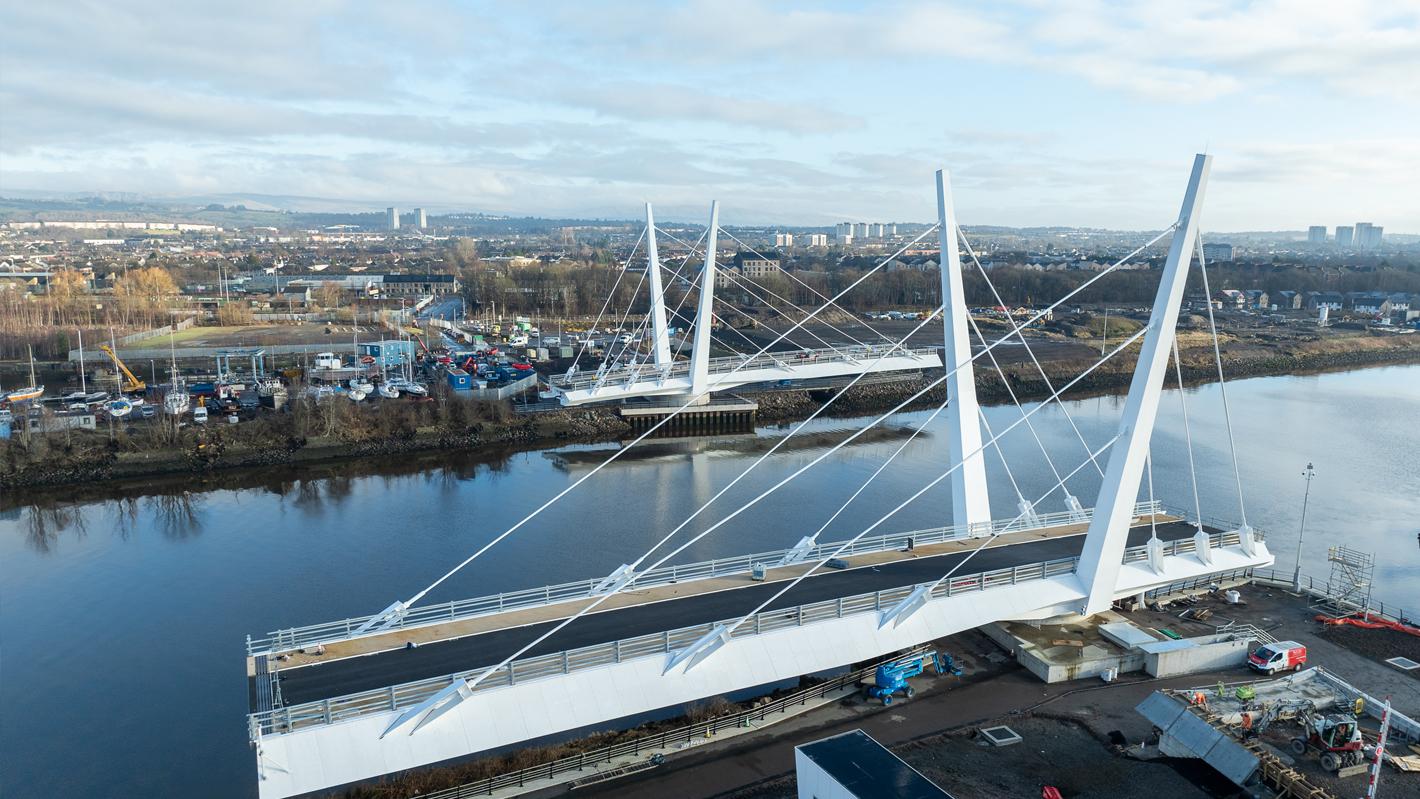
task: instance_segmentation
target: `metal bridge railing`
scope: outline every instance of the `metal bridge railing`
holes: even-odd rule
[[[548,604],[590,598],[604,578],[599,577],[571,582],[411,608],[402,619],[387,629],[363,634],[378,635],[392,629],[407,629]],[[959,540],[1086,522],[1092,518],[1092,508],[1079,512],[1067,511],[1038,514],[1034,520],[993,520],[989,524],[948,526],[865,537],[842,551],[841,557],[895,550]],[[686,564],[666,566],[639,574],[626,588],[635,589],[751,572],[754,563],[775,566],[793,551],[788,548]],[[247,637],[248,656],[271,655],[358,637],[355,632],[374,616],[363,616],[269,632],[265,637]],[[837,551],[844,542],[822,543],[808,550],[801,560],[816,562]],[[1137,502],[1134,515],[1174,512],[1158,502]]]
[[[1420,625],[1420,617],[1393,603],[1389,604],[1372,597],[1367,607],[1352,603],[1346,603],[1355,614],[1378,617],[1413,626]],[[1278,587],[1291,588],[1293,584],[1292,574],[1274,569],[1256,569],[1253,574],[1256,580]],[[1302,592],[1319,597],[1334,599],[1328,581],[1303,574],[1300,578],[1300,588]]]
[[[708,366],[710,375],[727,373],[739,369],[743,371],[758,369],[781,368],[823,363],[854,363],[887,355],[917,359],[936,354],[939,348],[904,348],[883,344],[879,345],[858,345],[839,348],[809,349],[723,357],[710,359]],[[633,383],[639,380],[659,380],[688,377],[690,373],[690,360],[679,360],[665,367],[643,364],[617,367],[603,371],[586,371],[549,377],[548,381],[550,385],[563,391],[573,391]]]
[[[667,653],[689,646],[720,624],[730,624],[738,619],[728,619],[518,660],[497,670],[474,688],[474,692],[502,688],[533,680],[620,662],[624,660]],[[251,714],[250,727],[264,734],[281,734],[408,707],[421,702],[457,680],[472,679],[486,669],[472,670]],[[741,638],[863,613],[892,609],[915,589],[915,584],[760,613],[735,630],[733,637]],[[932,598],[943,598],[1073,573],[1079,558],[1069,557],[949,578],[934,588]],[[1238,542],[1237,532],[1210,533],[1214,547]],[[1179,554],[1193,550],[1193,540],[1171,542],[1165,553]],[[1139,560],[1144,546],[1126,549],[1125,562]]]
[[[563,774],[578,772],[627,757],[638,758],[645,754],[687,745],[708,739],[723,731],[745,728],[810,702],[856,686],[875,672],[875,665],[845,674],[751,709],[662,732],[641,736],[624,742],[470,782],[454,787],[418,795],[412,799],[468,799],[472,797],[487,796],[500,789],[524,786],[539,780],[549,780]],[[927,651],[929,647],[921,646],[906,653],[915,654]],[[888,663],[904,658],[903,653],[879,662]]]

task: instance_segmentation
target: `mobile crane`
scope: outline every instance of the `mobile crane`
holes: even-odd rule
[[[100,349],[110,357],[116,368],[125,378],[120,387],[121,393],[138,393],[146,390],[146,382],[136,377],[122,361],[114,350],[108,344],[100,344]]]

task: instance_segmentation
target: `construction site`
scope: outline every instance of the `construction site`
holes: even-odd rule
[[[584,752],[568,773],[491,791],[493,795],[563,796],[622,797],[690,796],[776,799],[798,796],[794,768],[796,746],[860,729],[953,797],[1043,796],[1153,799],[1157,797],[1420,797],[1420,633],[1404,610],[1385,606],[1369,595],[1369,556],[1339,547],[1332,549],[1329,576],[1299,579],[1301,591],[1293,591],[1291,575],[1268,570],[1119,603],[1109,615],[1077,623],[1030,625],[999,623],[932,642],[921,650],[933,652],[884,700],[872,665],[850,676],[851,683],[798,702],[750,703],[767,711],[734,726],[702,723],[685,739],[664,732],[661,754],[597,763],[598,752]],[[1281,643],[1301,648],[1303,660],[1268,675],[1250,660]],[[1375,759],[1383,716],[1389,729],[1378,768]],[[424,794],[441,799],[477,794],[463,790]]]

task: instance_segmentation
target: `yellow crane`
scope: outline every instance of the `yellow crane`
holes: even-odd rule
[[[99,348],[111,358],[116,368],[124,375],[125,379],[121,386],[121,392],[126,393],[142,392],[146,390],[146,385],[144,381],[136,377],[122,361],[113,349],[108,344],[101,344]]]

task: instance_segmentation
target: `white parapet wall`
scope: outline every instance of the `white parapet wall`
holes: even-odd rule
[[[1086,597],[1075,574],[933,599],[899,623],[879,627],[879,614],[869,612],[733,639],[687,671],[684,663],[663,674],[669,659],[664,655],[654,655],[474,693],[422,727],[410,722],[385,733],[403,711],[392,711],[261,737],[258,757],[261,799],[277,799],[325,789],[747,688],[867,660],[996,621],[1046,618],[1078,611]],[[1209,566],[1190,553],[1166,558],[1164,574],[1130,564],[1120,573],[1120,598],[1168,583],[1234,569],[1269,566],[1274,560],[1261,543],[1251,557],[1237,547],[1214,548]]]

